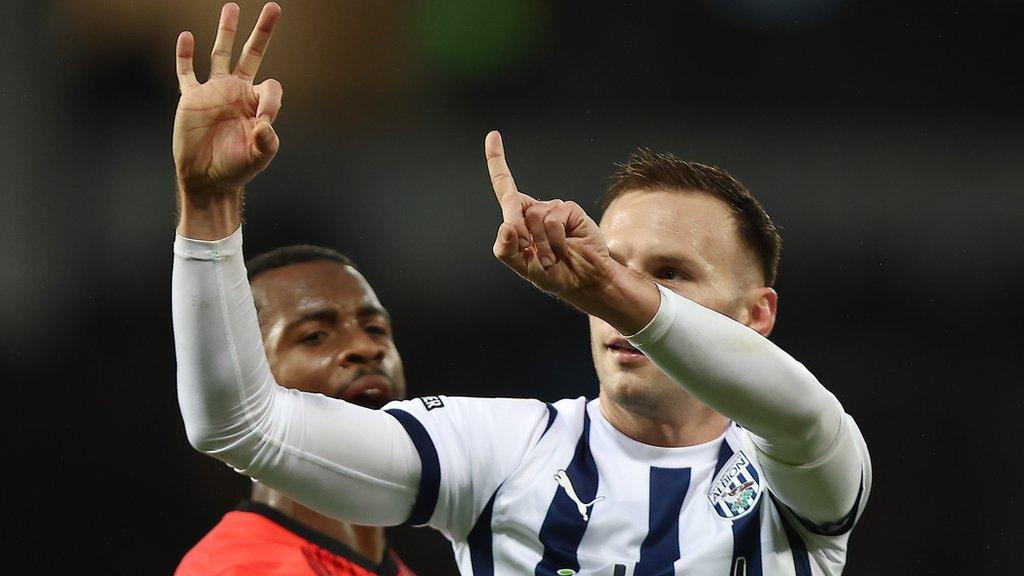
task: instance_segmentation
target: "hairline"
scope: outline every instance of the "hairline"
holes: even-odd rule
[[[355,265],[327,257],[319,257],[298,262],[292,262],[268,268],[249,278],[250,290],[257,308],[258,316],[262,307],[258,305],[255,287],[258,280],[273,272],[301,265],[321,262],[325,262],[336,265],[350,273],[356,273],[373,292],[373,288]]]

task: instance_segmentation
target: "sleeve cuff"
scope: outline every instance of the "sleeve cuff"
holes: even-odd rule
[[[421,469],[419,488],[410,516],[403,525],[419,526],[428,524],[434,513],[438,501],[441,475],[439,457],[435,446],[428,432],[420,421],[410,413],[400,409],[394,408],[384,410],[396,419],[405,429],[413,443],[420,457]]]
[[[177,235],[174,244],[174,254],[178,257],[187,260],[220,261],[242,252],[242,230],[240,226],[229,236],[220,240],[208,241],[192,239]]]
[[[659,308],[653,319],[637,333],[626,337],[631,344],[641,350],[646,346],[656,343],[668,332],[674,323],[678,310],[678,303],[677,299],[681,297],[660,284],[656,284],[661,296]]]

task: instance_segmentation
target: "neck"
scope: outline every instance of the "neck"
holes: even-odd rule
[[[729,426],[730,420],[697,400],[688,394],[678,401],[652,409],[645,406],[635,407],[619,403],[602,393],[599,397],[599,405],[606,420],[620,432],[632,439],[647,445],[663,447],[683,447],[706,443],[720,436]]]
[[[384,530],[380,527],[357,525],[341,521],[319,513],[301,504],[277,491],[256,482],[253,485],[252,496],[253,500],[272,507],[303,524],[343,543],[376,564],[383,562],[386,545]]]

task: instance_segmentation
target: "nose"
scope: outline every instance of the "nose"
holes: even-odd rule
[[[347,346],[339,353],[338,362],[341,367],[349,367],[362,365],[375,366],[381,363],[385,354],[386,348],[383,343],[378,342],[365,332],[359,331],[351,340]]]

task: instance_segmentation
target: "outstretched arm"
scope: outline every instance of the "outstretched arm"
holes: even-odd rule
[[[234,70],[230,70],[231,48],[238,20],[238,5],[226,4],[222,11],[208,81],[200,85],[192,71],[193,37],[186,31],[179,36],[176,50],[181,96],[175,121],[173,147],[179,190],[180,214],[172,280],[172,307],[178,370],[179,401],[188,439],[198,449],[324,513],[364,524],[399,524],[408,518],[418,491],[420,461],[413,444],[399,422],[385,412],[371,410],[319,395],[278,387],[269,369],[243,260],[241,230],[241,187],[269,165],[280,144],[272,125],[281,106],[281,85],[271,79],[257,85],[252,83],[281,11],[277,3],[266,4]]]
[[[839,519],[852,507],[861,481],[863,441],[837,400],[801,364],[764,337],[736,321],[655,284],[653,280],[613,260],[599,227],[576,203],[557,200],[540,202],[519,192],[509,171],[499,133],[491,132],[485,140],[485,153],[494,191],[502,208],[503,219],[493,248],[496,257],[532,284],[581,310],[606,321],[640,348],[657,366],[702,402],[743,425],[755,437],[765,468],[784,501],[814,521],[825,523]]]

